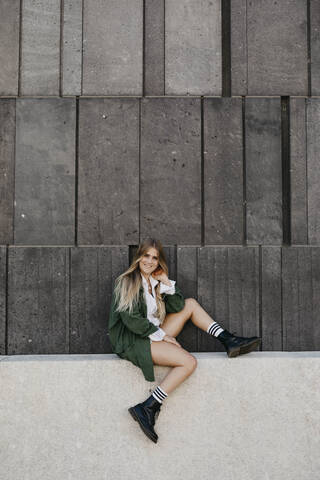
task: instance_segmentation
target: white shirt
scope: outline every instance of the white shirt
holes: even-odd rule
[[[162,329],[159,326],[160,322],[158,318],[153,315],[157,311],[157,306],[155,296],[155,287],[159,282],[151,274],[149,277],[152,289],[152,296],[148,290],[148,282],[141,272],[140,272],[144,289],[144,295],[147,307],[147,317],[150,322],[159,327],[158,330],[155,332],[149,335],[150,341],[161,341],[167,333]],[[160,293],[173,294],[175,293],[175,280],[169,280],[171,284],[170,287],[162,282],[160,282]]]

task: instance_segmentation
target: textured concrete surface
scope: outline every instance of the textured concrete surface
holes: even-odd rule
[[[24,356],[3,357],[0,362],[0,429],[0,477],[9,480],[57,480],[61,478],[71,480],[122,480],[151,479],[194,480],[194,478],[222,480],[307,480],[317,477],[320,466],[319,454],[320,398],[318,383],[320,372],[320,352],[283,353],[277,352],[267,353],[254,352],[231,360],[224,353],[197,353],[198,367],[192,375],[168,396],[163,405],[155,427],[159,437],[157,445],[148,439],[129,415],[127,408],[144,400],[170,369],[155,366],[156,383],[145,382],[140,370],[129,362],[114,355]]]
[[[1,67],[0,82],[0,95],[18,95],[18,81],[19,59],[19,31],[20,9],[20,0],[2,0],[0,3],[0,63]]]

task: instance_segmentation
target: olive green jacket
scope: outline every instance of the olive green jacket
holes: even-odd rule
[[[147,306],[144,297],[144,289],[142,285],[139,294],[139,301],[130,315],[128,311],[116,312],[115,297],[114,291],[112,297],[108,325],[109,337],[113,352],[121,358],[127,359],[137,366],[140,367],[146,380],[151,382],[155,380],[151,352],[149,335],[158,330],[158,327],[148,320],[147,315]],[[166,313],[175,313],[181,311],[185,304],[184,297],[178,286],[175,283],[175,294],[169,294],[163,293],[162,297],[165,303]]]

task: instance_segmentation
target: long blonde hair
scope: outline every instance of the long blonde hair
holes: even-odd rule
[[[139,265],[140,261],[149,248],[153,247],[159,252],[158,265],[162,268],[166,275],[168,275],[168,267],[162,245],[160,241],[152,238],[146,238],[139,246],[128,269],[116,278],[114,291],[115,295],[115,301],[117,305],[116,311],[124,311],[128,310],[132,314],[133,306],[139,302],[139,295],[141,286],[143,285]],[[162,323],[166,315],[165,305],[160,293],[160,281],[155,287],[157,310],[154,314],[159,320],[160,324]]]

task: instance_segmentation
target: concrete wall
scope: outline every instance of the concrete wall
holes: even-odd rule
[[[145,399],[170,369],[166,367],[155,367],[156,382],[146,383],[140,370],[129,362],[112,355],[70,355],[12,356],[2,357],[0,363],[0,448],[0,477],[9,480],[55,480],[59,478],[71,480],[122,480],[173,479],[194,480],[194,478],[224,480],[307,480],[318,477],[320,438],[320,395],[318,385],[320,370],[320,352],[283,353],[279,352],[253,352],[245,356],[230,359],[223,353],[196,353],[198,367],[188,379],[170,394],[163,404],[155,429],[159,436],[157,445],[150,441],[129,414],[128,408]]]

